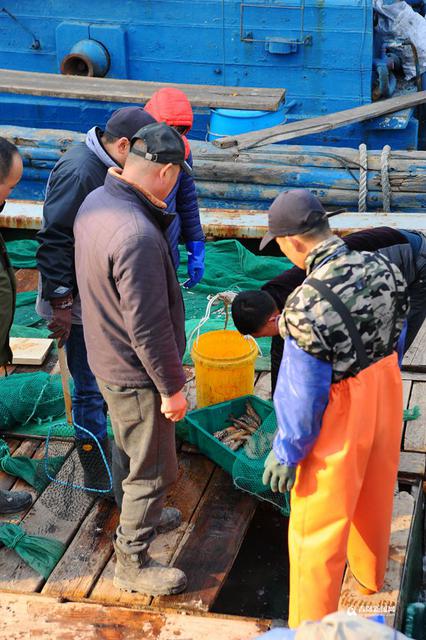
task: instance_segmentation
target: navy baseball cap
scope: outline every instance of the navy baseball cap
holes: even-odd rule
[[[262,250],[269,242],[277,237],[290,236],[301,234],[311,230],[324,221],[328,219],[329,214],[325,211],[319,199],[306,189],[294,189],[294,190],[282,192],[273,202],[269,209],[268,216],[268,222],[269,230],[260,243],[260,250]]]
[[[149,161],[164,164],[172,163],[180,166],[183,171],[189,175],[192,175],[192,168],[185,160],[185,145],[181,136],[175,129],[164,123],[155,122],[140,129],[131,139],[131,152],[144,158]],[[142,152],[138,149],[134,148],[134,143],[138,140],[142,140],[145,144],[147,148],[147,152]]]
[[[141,128],[156,121],[153,117],[141,107],[135,106],[121,108],[115,111],[106,123],[105,132],[117,138],[125,137],[130,140]]]

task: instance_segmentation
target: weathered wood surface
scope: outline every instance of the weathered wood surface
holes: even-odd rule
[[[112,539],[118,524],[119,516],[117,507],[107,500],[97,500],[88,515],[84,520],[77,533],[58,564],[52,572],[43,588],[42,593],[46,595],[66,598],[72,600],[78,600],[88,596],[90,591],[104,568],[112,553]]]
[[[183,615],[173,611],[136,610],[120,607],[106,607],[101,605],[88,603],[64,603],[52,598],[38,595],[22,595],[1,593],[0,598],[0,636],[9,640],[22,640],[28,638],[36,638],[40,640],[214,640],[222,639],[231,640],[252,640],[268,629],[269,621],[263,620],[209,614],[209,616],[193,615]]]
[[[202,85],[195,85],[175,83],[165,83],[130,80],[73,76],[0,69],[0,91],[5,93],[22,94],[112,102],[133,103],[141,105],[145,104],[158,89],[165,87],[174,87],[184,91],[193,107],[214,108],[218,107],[227,108],[275,111],[284,99],[285,95],[285,89]]]
[[[267,210],[253,209],[200,208],[200,215],[201,221],[205,235],[209,237],[224,238],[234,237],[241,238],[263,238],[268,228]],[[426,232],[426,216],[421,213],[378,213],[372,212],[368,213],[346,212],[330,218],[331,227],[335,230],[347,233],[355,230],[379,226],[389,226],[395,228],[407,228]],[[36,229],[41,228],[42,203],[33,201],[8,201],[3,213],[0,213],[0,227]],[[34,275],[35,283],[29,290],[37,289],[36,275]]]
[[[288,140],[307,135],[331,130],[357,122],[360,122],[400,111],[400,110],[420,105],[426,102],[426,90],[421,92],[406,94],[377,102],[313,118],[306,119],[253,132],[221,138],[214,141],[215,145],[222,148],[238,145],[239,149],[246,149],[257,146]]]
[[[53,340],[46,338],[26,338],[12,337],[9,342],[13,355],[12,363],[15,365],[24,365],[39,366],[43,364],[53,344]]]
[[[400,478],[417,478],[421,479],[425,477],[426,469],[426,454],[424,453],[402,451],[400,455],[400,460],[398,474]]]
[[[417,382],[413,381],[409,405],[410,408],[419,405],[421,414],[418,419],[406,422],[403,447],[405,451],[409,451],[421,453],[426,453],[426,382]]]
[[[74,536],[79,527],[81,521],[93,503],[94,498],[86,493],[78,490],[60,488],[53,481],[45,490],[42,495],[33,505],[22,521],[25,531],[30,534],[51,537],[68,544]],[[44,582],[44,578],[37,573],[22,561],[11,549],[1,549],[0,554],[0,591],[10,591],[28,593],[38,590]],[[74,476],[73,467],[76,463],[74,451],[67,459],[57,475],[58,480],[69,481],[71,475],[76,483],[82,480],[78,475]],[[68,445],[52,443],[50,449],[50,455],[57,453],[63,454],[73,445]]]
[[[203,456],[180,453],[179,458],[179,467],[178,478],[166,501],[169,506],[173,506],[180,509],[182,514],[182,525],[176,530],[158,536],[150,546],[150,553],[154,559],[167,564],[171,563],[178,547],[184,537],[194,527],[195,512],[198,505],[208,484],[214,468],[214,464]],[[124,592],[115,588],[112,583],[115,569],[115,556],[110,559],[90,595],[90,599],[111,604],[115,603],[136,606],[148,606],[153,599],[142,594]],[[193,572],[197,565],[198,553],[193,558]],[[182,568],[178,563],[174,563],[177,567]]]
[[[398,610],[401,584],[415,510],[415,501],[412,495],[406,492],[400,492],[395,496],[393,514],[388,566],[386,572],[384,586],[381,592],[368,596],[359,595],[355,581],[349,569],[347,570],[342,587],[339,610],[367,617],[376,614],[381,614],[385,616],[386,622],[389,626],[393,626],[400,619],[402,612]]]
[[[194,515],[193,526],[176,550],[172,563],[186,573],[188,580],[188,585],[185,593],[174,596],[154,598],[153,606],[168,606],[199,611],[208,611],[214,603],[219,591],[231,568],[256,508],[256,502],[253,497],[242,493],[233,488],[232,479],[222,470],[217,467]]]
[[[403,361],[403,368],[404,370],[420,372],[426,372],[426,320],[415,339],[405,354]]]
[[[15,272],[17,292],[28,292],[37,290],[38,282],[38,271],[35,269],[20,269]]]

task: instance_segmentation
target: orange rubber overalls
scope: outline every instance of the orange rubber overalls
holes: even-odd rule
[[[335,295],[327,286],[311,277],[307,281],[323,294],[340,314],[354,343],[362,369],[357,375],[331,385],[329,402],[324,414],[319,435],[311,451],[298,466],[295,485],[291,493],[291,513],[289,526],[290,594],[289,626],[295,629],[303,620],[317,620],[337,610],[346,559],[356,580],[369,590],[378,591],[382,588],[387,564],[394,490],[398,470],[403,413],[402,382],[396,353],[391,351],[394,340],[394,327],[389,343],[389,355],[369,366],[359,333],[346,307],[347,317],[335,301]]]

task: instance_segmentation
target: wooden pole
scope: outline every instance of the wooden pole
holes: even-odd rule
[[[70,392],[69,387],[69,372],[67,364],[65,351],[63,347],[58,347],[58,357],[61,379],[64,396],[65,408],[67,421],[70,426],[74,425],[73,424],[72,415],[72,401]]]

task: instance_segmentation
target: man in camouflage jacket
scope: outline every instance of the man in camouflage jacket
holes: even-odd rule
[[[353,252],[330,230],[325,211],[317,199],[305,189],[282,193],[274,202],[269,212],[269,232],[261,243],[261,249],[274,237],[291,262],[307,271],[307,278],[289,297],[279,324],[285,347],[274,397],[278,428],[273,448],[265,463],[264,481],[274,491],[292,490],[289,533],[290,573],[290,605],[289,626],[295,627],[306,619],[317,619],[337,609],[344,568],[347,558],[361,591],[371,593],[382,589],[387,560],[394,486],[397,474],[402,420],[402,386],[396,351],[403,343],[404,323],[407,313],[406,284],[396,266],[378,253]]]

